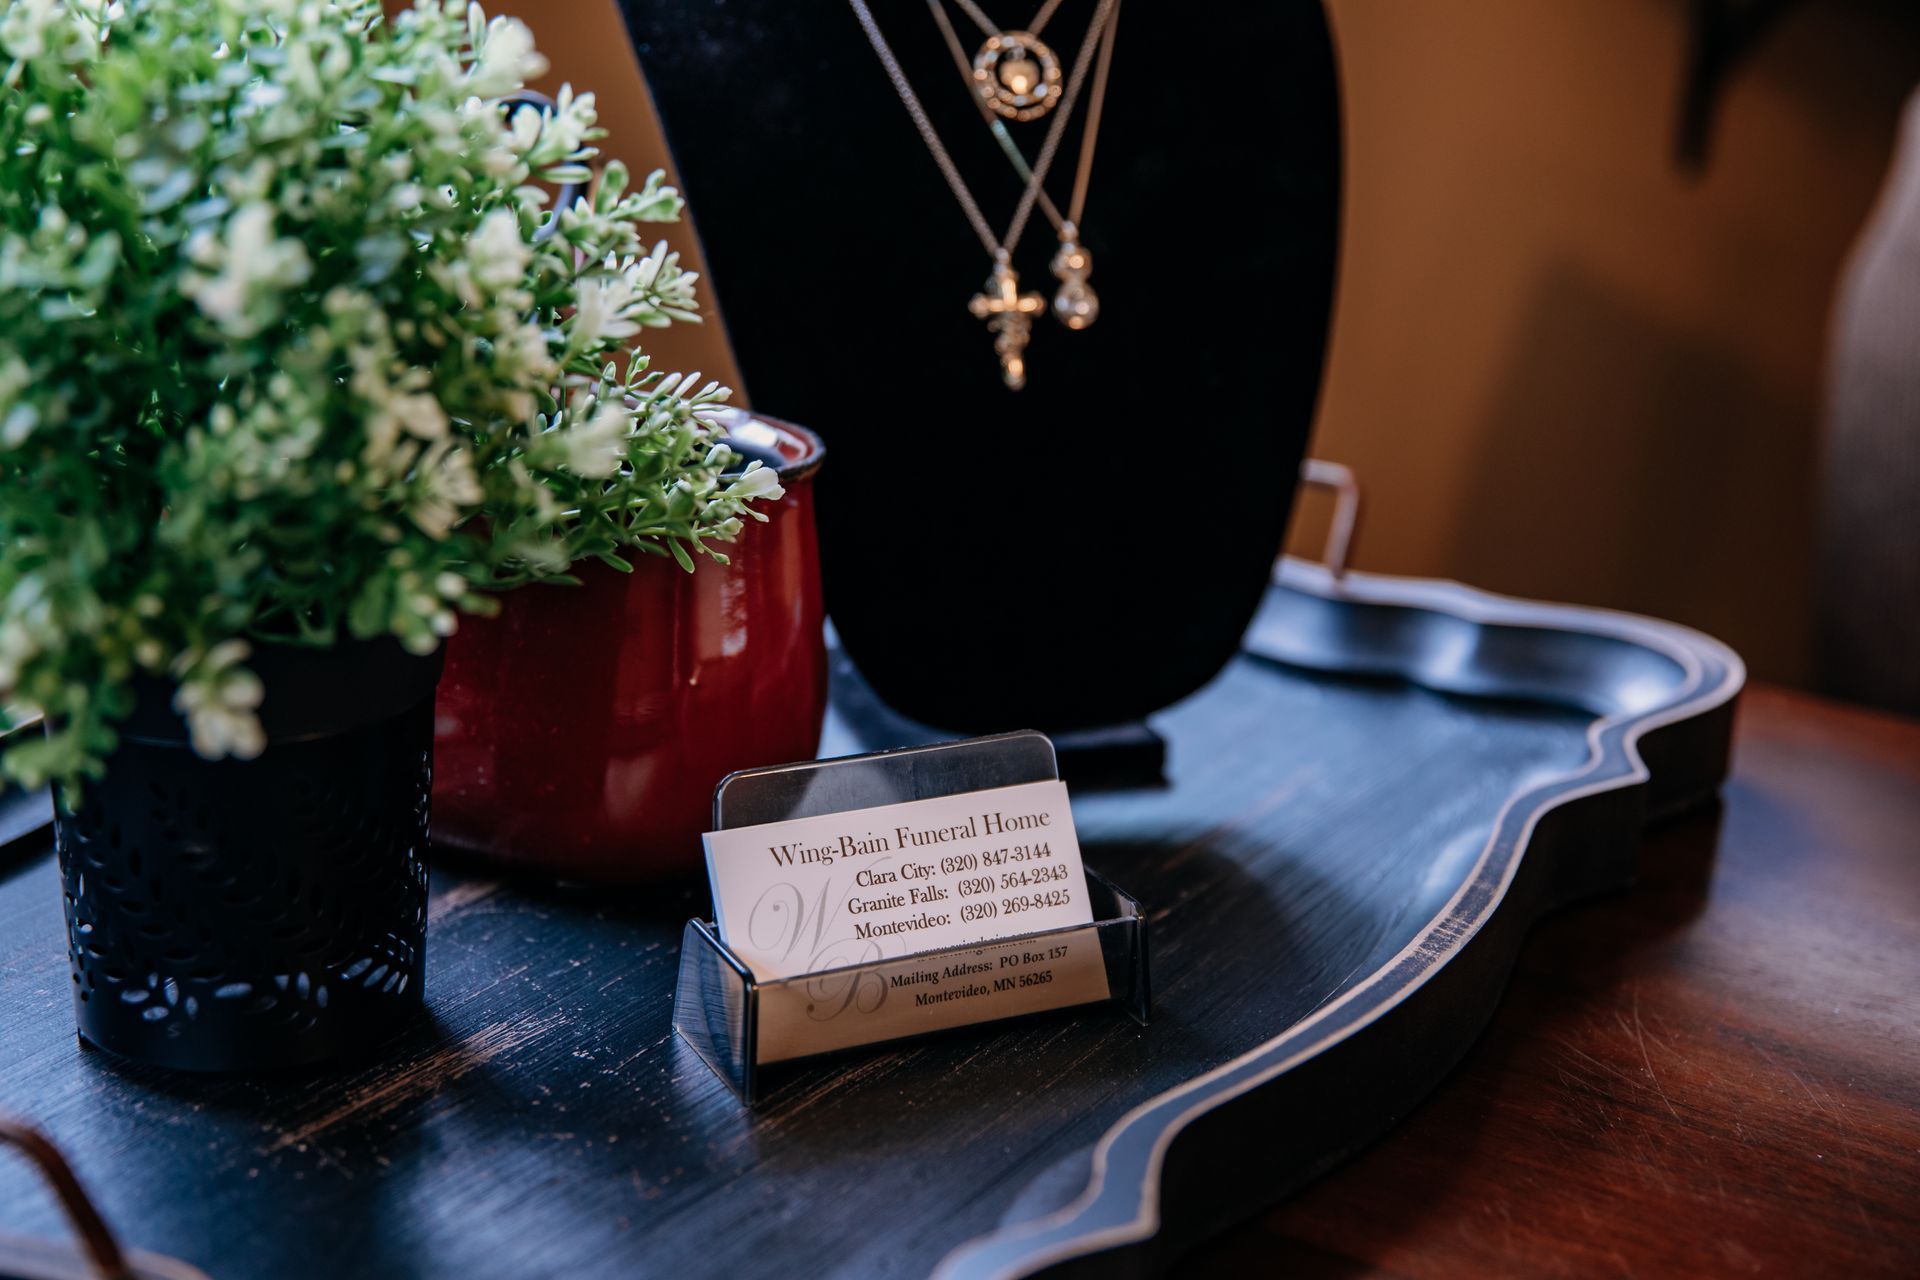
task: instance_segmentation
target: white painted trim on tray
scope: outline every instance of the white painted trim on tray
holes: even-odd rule
[[[1583,766],[1507,799],[1470,873],[1446,905],[1400,952],[1361,983],[1271,1039],[1203,1074],[1137,1105],[1112,1125],[1093,1148],[1088,1184],[1074,1201],[1049,1215],[979,1236],[947,1253],[933,1274],[940,1280],[1012,1280],[1064,1260],[1151,1238],[1159,1226],[1159,1183],[1165,1155],[1174,1140],[1193,1120],[1260,1086],[1361,1031],[1402,1003],[1478,932],[1503,902],[1541,817],[1575,799],[1645,782],[1651,776],[1636,747],[1641,738],[1653,729],[1707,712],[1733,698],[1745,683],[1745,666],[1731,648],[1693,629],[1620,611],[1520,600],[1441,580],[1406,578],[1349,571],[1337,577],[1322,566],[1288,558],[1276,566],[1276,583],[1313,596],[1425,609],[1470,621],[1615,637],[1675,660],[1685,675],[1675,702],[1655,711],[1597,718],[1588,728],[1589,758]],[[1133,1212],[1128,1220],[1072,1233],[996,1263],[980,1256],[1065,1228],[1098,1202],[1107,1185],[1113,1148],[1130,1128],[1184,1099],[1186,1104],[1164,1119],[1140,1168]],[[1362,1020],[1331,1031],[1232,1083],[1225,1082],[1383,986],[1404,963],[1419,958],[1420,970]],[[1489,898],[1469,920],[1452,918],[1488,868],[1515,805],[1533,799]],[[1618,729],[1624,770],[1568,787],[1597,773],[1609,758],[1607,737]],[[1711,655],[1725,671],[1711,688],[1701,689]]]

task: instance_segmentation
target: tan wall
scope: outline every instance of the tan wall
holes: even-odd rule
[[[598,143],[604,158],[618,157],[631,169],[636,183],[654,168],[674,169],[614,0],[495,0],[484,5],[489,15],[515,15],[527,24],[551,65],[550,73],[534,87],[551,95],[566,81],[582,92],[594,92],[601,123],[609,135]],[[724,333],[724,320],[710,291],[701,292],[705,321],[700,325],[646,331],[641,340],[658,370],[690,372],[696,370],[737,388],[742,384]],[[691,209],[685,221],[659,228],[659,236],[681,254],[682,263],[705,274]]]
[[[1689,177],[1670,159],[1687,33],[1682,0],[1329,0],[1344,75],[1349,159],[1344,255],[1329,374],[1313,451],[1358,469],[1369,504],[1355,563],[1383,571],[1453,577],[1498,590],[1621,607],[1684,620],[1734,642],[1762,678],[1808,679],[1815,445],[1825,329],[1835,275],[1880,181],[1900,100],[1920,75],[1920,25],[1904,0],[1809,0],[1784,19],[1726,87],[1708,172]],[[555,65],[547,88],[567,78],[598,93],[611,153],[641,172],[668,159],[612,0],[518,0],[491,8],[521,15]],[[647,336],[659,366],[735,378],[719,324]],[[1317,537],[1319,504],[1306,503],[1298,540]],[[690,225],[667,236],[697,263]]]
[[[1779,24],[1726,88],[1708,172],[1690,178],[1671,162],[1688,8],[1677,0],[1330,0],[1345,82],[1349,160],[1346,236],[1333,348],[1314,452],[1357,468],[1369,503],[1355,561],[1361,568],[1458,578],[1501,591],[1615,606],[1681,619],[1733,642],[1763,678],[1807,679],[1816,439],[1825,330],[1836,273],[1880,182],[1901,100],[1920,74],[1920,33],[1906,4],[1804,3]]]

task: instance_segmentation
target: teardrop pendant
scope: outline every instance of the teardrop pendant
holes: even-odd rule
[[[1088,282],[1091,270],[1091,255],[1077,242],[1077,228],[1069,222],[1062,225],[1060,232],[1061,243],[1051,263],[1051,271],[1062,282],[1053,299],[1052,310],[1057,320],[1070,330],[1079,331],[1090,327],[1099,315],[1099,298]]]

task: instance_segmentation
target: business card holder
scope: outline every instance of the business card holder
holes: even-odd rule
[[[826,1054],[981,1024],[1093,1006],[1114,1007],[1144,1026],[1149,1016],[1150,987],[1147,915],[1139,902],[1090,868],[1084,875],[1093,923],[826,969],[783,979],[762,980],[722,942],[712,921],[692,920],[685,927],[674,1006],[674,1027],[684,1042],[750,1107],[764,1098],[773,1082],[768,1070]],[[1057,763],[1051,741],[1041,733],[1024,732],[730,774],[715,790],[715,830],[1057,779]]]

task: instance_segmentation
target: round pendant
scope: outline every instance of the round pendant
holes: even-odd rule
[[[974,58],[972,76],[977,94],[1000,116],[1019,121],[1031,120],[1049,113],[1061,95],[1061,69],[1057,55],[1036,36],[1024,31],[1006,31],[988,37]]]

